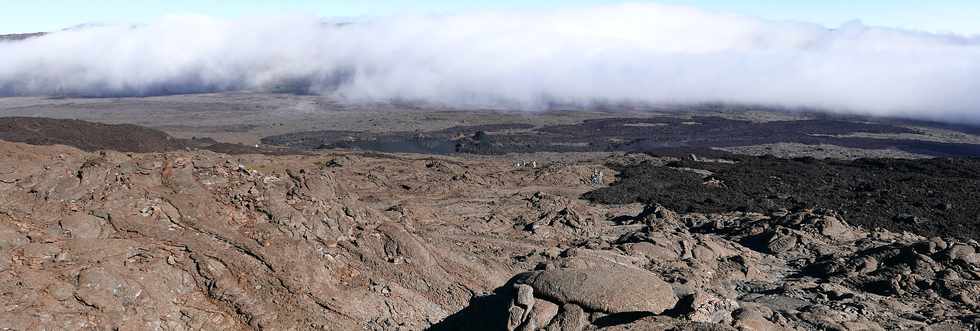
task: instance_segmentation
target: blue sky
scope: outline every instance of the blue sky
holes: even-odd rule
[[[478,9],[522,8],[551,8],[623,3],[621,0],[347,0],[296,0],[274,1],[236,0],[0,0],[0,33],[49,31],[89,22],[118,22],[131,23],[146,22],[163,15],[192,13],[223,17],[257,16],[273,14],[309,13],[327,17],[381,16],[402,13],[442,13]],[[819,23],[833,27],[857,18],[867,24],[940,32],[953,32],[965,34],[980,34],[980,1],[969,0],[661,0],[655,2],[688,5],[710,10],[729,12],[772,19],[798,20]]]

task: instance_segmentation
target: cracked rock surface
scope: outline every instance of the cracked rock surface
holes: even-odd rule
[[[545,163],[535,168],[515,168],[508,158],[339,153],[288,156],[228,155],[205,151],[154,153],[85,152],[64,146],[35,146],[0,141],[0,329],[298,330],[303,329],[348,330],[597,330],[876,330],[881,329],[972,330],[980,323],[980,243],[857,227],[832,210],[806,209],[767,212],[679,213],[657,205],[601,205],[579,199],[594,187],[590,175],[609,162],[660,162],[641,155],[612,155]]]

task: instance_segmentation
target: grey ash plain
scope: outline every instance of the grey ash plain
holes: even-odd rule
[[[760,107],[706,105],[702,106],[612,107],[585,109],[570,107],[541,111],[524,111],[493,109],[461,109],[405,103],[352,104],[321,96],[278,93],[234,92],[223,93],[121,98],[80,98],[16,97],[0,98],[0,117],[23,116],[72,119],[111,124],[133,124],[161,130],[177,138],[210,138],[223,143],[276,145],[306,150],[329,148],[347,148],[396,152],[500,154],[547,152],[644,152],[669,148],[712,148],[755,155],[770,154],[783,157],[808,156],[823,158],[962,156],[980,156],[980,130],[971,127],[892,119],[846,118],[810,112],[790,111]],[[461,139],[479,134],[480,141]]]

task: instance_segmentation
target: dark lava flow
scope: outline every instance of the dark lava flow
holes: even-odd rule
[[[237,144],[220,143],[209,138],[197,139],[178,139],[158,130],[130,124],[105,124],[78,120],[25,117],[1,117],[0,122],[0,140],[37,145],[62,145],[71,146],[86,151],[110,150],[122,152],[134,152],[138,153],[163,152],[186,149],[204,149],[227,154],[265,154],[276,155],[297,153],[280,149],[260,148]]]
[[[862,159],[853,161],[821,160],[810,158],[786,159],[728,155],[736,164],[696,162],[692,160],[683,160],[660,166],[648,162],[620,167],[618,181],[611,186],[587,193],[584,197],[594,202],[610,204],[620,204],[637,202],[663,205],[674,210],[702,212],[793,210],[803,208],[827,208],[839,211],[848,222],[870,228],[881,227],[894,231],[908,231],[919,234],[980,240],[980,158],[942,158],[915,160],[881,159]],[[681,168],[705,169],[715,173],[707,178]]]
[[[345,131],[319,131],[294,133],[263,138],[262,143],[302,149],[330,149],[334,148],[357,149],[387,152],[403,152],[437,154],[465,153],[484,154],[496,154],[532,152],[570,152],[615,151],[649,152],[672,148],[702,148],[756,145],[782,142],[812,144],[829,144],[854,148],[877,149],[893,148],[909,152],[941,157],[958,156],[980,156],[980,145],[943,143],[896,139],[840,138],[834,136],[857,133],[898,134],[918,131],[897,125],[834,119],[820,119],[758,123],[711,116],[694,117],[690,119],[665,116],[644,119],[620,118],[589,120],[579,124],[536,127],[524,124],[513,124],[458,127],[438,131],[377,133]]]
[[[143,152],[168,151],[180,149],[185,146],[181,140],[175,139],[164,132],[135,125],[126,124],[114,125],[75,120],[71,120],[25,117],[0,118],[0,139],[8,141],[25,143],[35,145],[53,145],[57,144],[72,146],[86,151],[103,150],[115,150],[125,152]]]
[[[264,138],[263,143],[306,149],[348,148],[388,152],[501,154],[515,152],[542,152],[622,151],[682,155],[694,150],[697,154],[738,160],[735,164],[680,161],[667,167],[647,163],[622,168],[619,182],[611,187],[589,193],[584,197],[599,203],[658,203],[679,211],[720,212],[736,210],[761,211],[820,207],[837,210],[852,224],[925,234],[980,239],[980,160],[948,157],[980,157],[980,145],[943,143],[896,139],[848,138],[834,137],[853,133],[908,134],[920,133],[897,122],[878,123],[822,116],[809,120],[764,122],[760,123],[704,115],[688,119],[666,116],[643,119],[621,118],[590,120],[579,124],[536,127],[528,125],[506,125],[458,127],[432,132],[371,133],[332,131],[306,132]],[[876,149],[891,148],[943,158],[925,160],[870,160],[844,161],[740,156],[709,150],[715,147],[744,146],[779,142],[829,144],[853,148]],[[711,170],[722,186],[705,185],[705,179],[683,167]]]
[[[939,156],[980,156],[980,146],[902,140],[829,137],[856,132],[887,133],[916,133],[911,129],[898,126],[824,119],[760,123],[731,120],[715,117],[697,117],[688,120],[671,117],[643,119],[606,119],[589,121],[576,125],[547,126],[538,128],[525,124],[512,124],[459,127],[433,132],[407,132],[383,134],[333,131],[299,133],[267,138],[263,142],[297,148],[348,148],[390,152],[499,154],[513,152],[564,151],[638,151],[686,155],[692,150],[699,155],[734,159],[735,164],[697,162],[686,160],[663,166],[648,163],[620,167],[620,180],[612,186],[586,194],[586,198],[599,203],[659,203],[675,210],[713,212],[737,210],[756,211],[821,207],[837,210],[853,224],[933,235],[980,239],[980,158],[943,158],[919,160],[867,159],[848,161],[739,156],[705,148],[781,142],[824,143],[860,148],[896,148],[911,152]],[[132,125],[110,125],[80,121],[37,118],[0,118],[0,139],[40,145],[63,144],[89,151],[157,152],[197,148],[232,154],[260,153],[279,154],[291,152],[283,149],[257,149],[250,146],[217,143],[209,139],[186,140],[173,138],[160,131]],[[705,185],[706,179],[680,168],[708,169],[722,185]]]

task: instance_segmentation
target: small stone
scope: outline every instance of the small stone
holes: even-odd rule
[[[60,223],[62,229],[73,239],[96,239],[100,237],[102,233],[102,220],[94,216],[83,214],[75,214],[64,218],[63,218]]]
[[[559,257],[561,253],[561,249],[557,247],[550,247],[546,249],[545,249],[543,253],[544,256],[549,258],[554,259]]]
[[[517,329],[523,322],[523,318],[525,314],[525,310],[523,308],[516,306],[512,306],[508,309],[508,313],[507,330],[509,331],[513,331]]]
[[[588,322],[586,312],[580,307],[573,304],[566,304],[561,307],[561,312],[555,318],[553,322],[549,327],[549,330],[562,331],[579,331],[583,330]]]
[[[956,244],[951,247],[945,252],[946,257],[951,261],[973,264],[976,263],[975,259],[976,250],[972,247],[967,245],[961,244]]]
[[[47,291],[49,294],[57,300],[62,301],[68,300],[74,298],[74,288],[69,284],[61,282],[55,282],[48,286]]]
[[[776,254],[787,252],[791,250],[796,247],[798,241],[796,236],[792,234],[788,233],[776,233],[769,241],[767,247],[771,253]]]
[[[930,242],[933,243],[938,250],[944,250],[948,248],[948,243],[941,238],[939,237],[934,237],[929,239]]]
[[[690,306],[691,312],[689,315],[689,319],[696,322],[719,323],[730,321],[732,311],[739,308],[738,303],[733,300],[721,298],[706,292],[698,291],[694,296]]]
[[[12,248],[24,245],[30,242],[26,236],[18,232],[18,230],[13,225],[0,224],[0,250]]]
[[[535,300],[533,294],[533,287],[523,284],[515,285],[516,293],[515,302],[522,307],[529,308],[534,306]]]
[[[703,245],[699,245],[692,248],[692,253],[694,258],[702,262],[706,262],[714,260],[718,257],[716,253],[709,248]]]
[[[879,266],[879,262],[875,257],[871,256],[866,257],[862,258],[858,266],[856,271],[861,274],[866,274],[871,273],[877,270]]]
[[[527,319],[525,323],[521,326],[519,327],[518,331],[537,331],[538,329],[538,325],[536,320],[532,318],[531,319]]]
[[[756,309],[747,308],[749,309],[739,309],[733,313],[734,321],[733,326],[741,330],[778,330],[777,326],[766,318],[763,313]]]
[[[532,310],[532,319],[536,321],[537,326],[542,327],[548,326],[559,312],[560,307],[556,304],[546,300],[536,300],[535,304]]]
[[[128,293],[126,282],[115,275],[100,267],[83,270],[79,275],[78,284],[77,297],[89,305],[97,307],[103,311],[124,312],[123,299]]]
[[[847,232],[849,230],[847,225],[842,221],[836,217],[832,216],[828,216],[821,219],[820,223],[820,230],[822,235],[833,238],[836,238]]]

